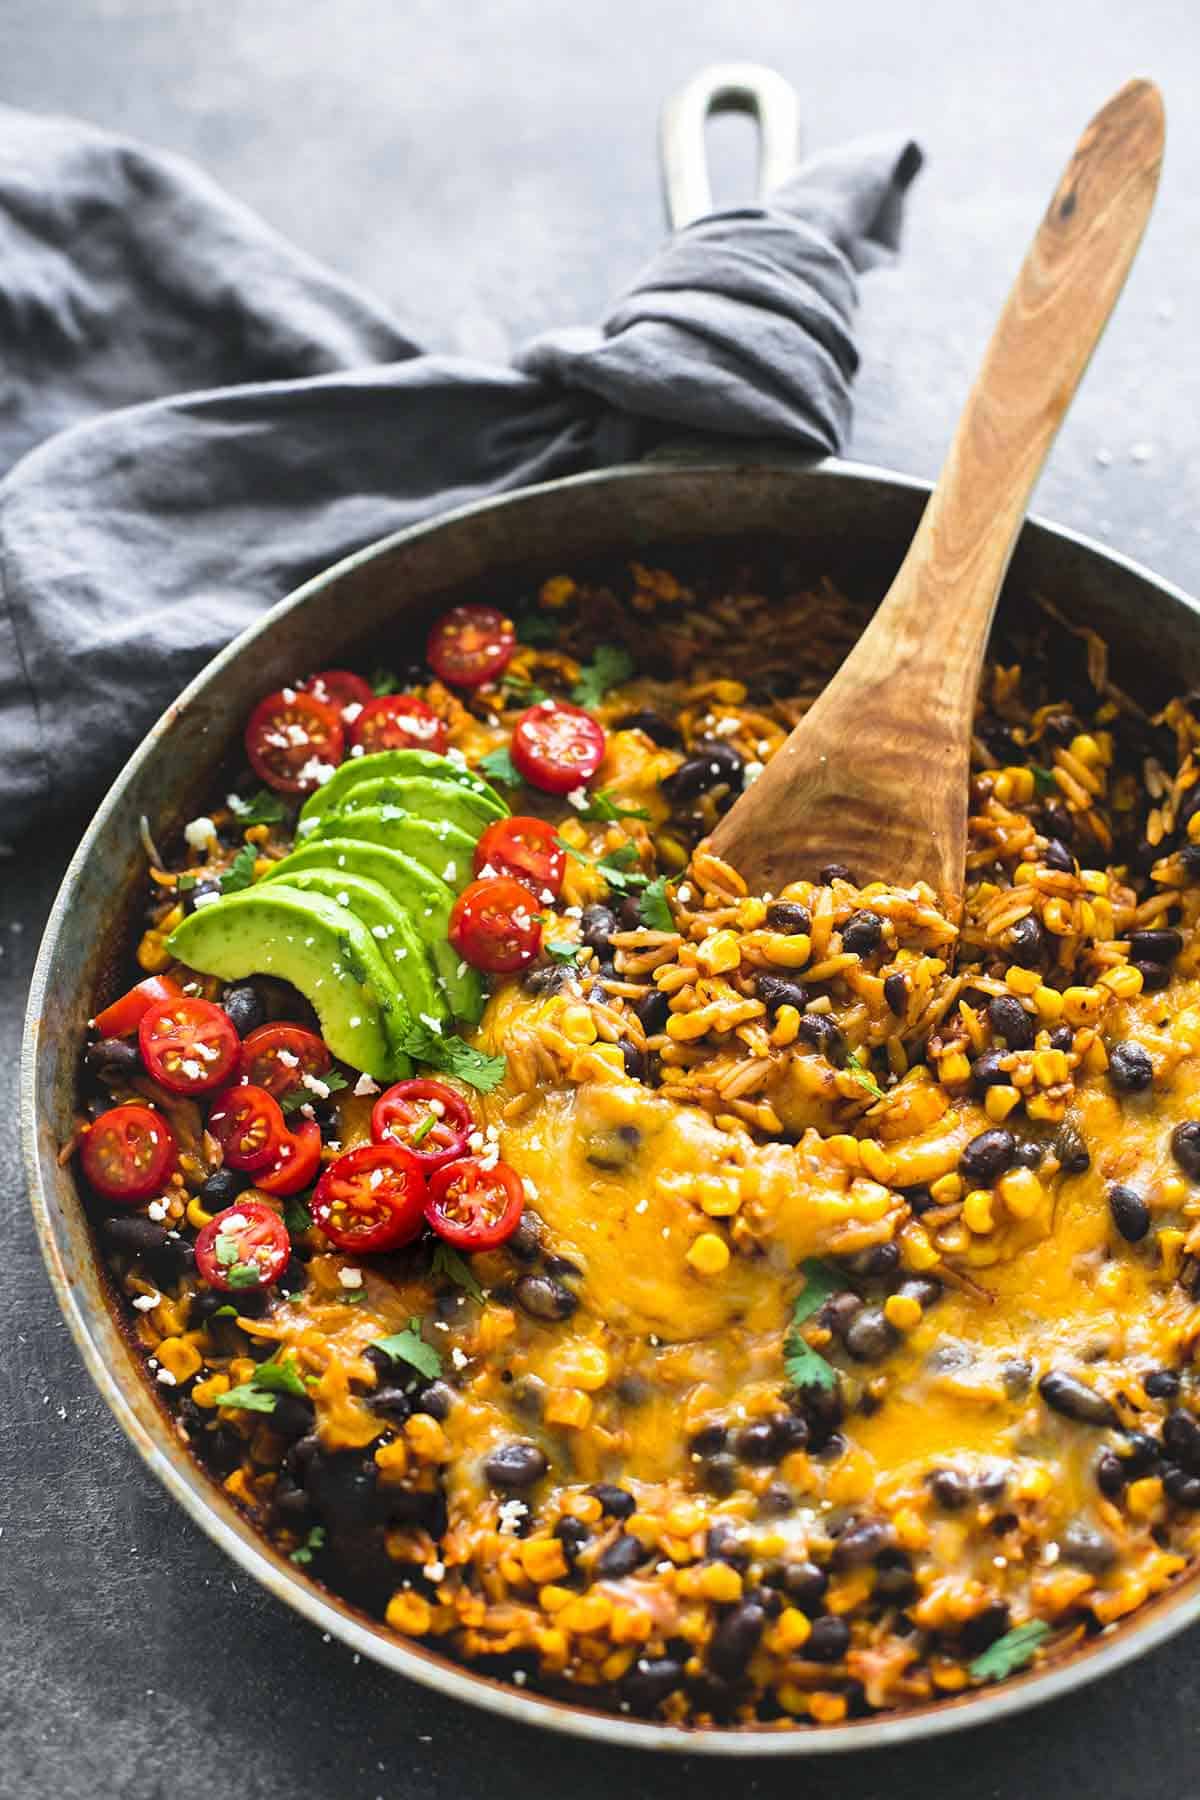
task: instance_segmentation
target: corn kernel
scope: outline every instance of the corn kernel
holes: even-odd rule
[[[1094,770],[1105,766],[1106,759],[1101,746],[1091,734],[1078,734],[1071,740],[1070,753],[1087,767]]]
[[[1035,1052],[1033,1058],[1033,1068],[1036,1081],[1043,1087],[1052,1087],[1066,1081],[1070,1075],[1065,1052],[1055,1049],[1046,1049]]]
[[[637,1607],[615,1604],[609,1631],[613,1642],[619,1644],[632,1644],[645,1643],[653,1631],[653,1622],[649,1613]]]
[[[861,1165],[868,1175],[881,1184],[888,1184],[894,1176],[894,1166],[891,1156],[879,1143],[872,1139],[865,1138],[860,1141],[860,1155]]]
[[[673,1040],[681,1042],[693,1041],[705,1035],[709,1027],[710,1019],[705,1010],[695,1012],[672,1012],[667,1022],[667,1033]]]
[[[559,1540],[552,1538],[534,1538],[518,1542],[517,1555],[527,1577],[538,1586],[553,1581],[567,1573],[567,1564],[562,1545]]]
[[[725,1217],[734,1215],[740,1208],[743,1196],[736,1178],[705,1175],[697,1179],[695,1191],[701,1209],[711,1217]]]
[[[1010,1171],[1001,1177],[997,1185],[997,1190],[1006,1208],[1013,1217],[1023,1219],[1032,1218],[1045,1201],[1045,1191],[1037,1175],[1031,1169],[1019,1168]]]
[[[541,1588],[538,1597],[539,1604],[542,1610],[553,1615],[565,1608],[576,1596],[573,1590],[552,1583]]]
[[[544,1405],[544,1417],[547,1423],[579,1429],[587,1425],[592,1415],[592,1402],[587,1394],[578,1389],[562,1388],[551,1392]]]
[[[198,1230],[211,1222],[213,1215],[206,1210],[197,1197],[193,1197],[189,1200],[186,1210],[187,1221]]]
[[[884,1311],[887,1320],[897,1331],[908,1332],[919,1324],[923,1315],[919,1302],[910,1296],[899,1294],[893,1294],[885,1301]]]
[[[705,1232],[701,1234],[694,1240],[687,1253],[686,1259],[690,1266],[701,1274],[711,1276],[719,1274],[728,1266],[730,1259],[729,1247],[718,1234]]]
[[[859,1140],[848,1134],[835,1134],[826,1140],[826,1147],[846,1168],[855,1170],[859,1168],[861,1162]]]
[[[409,1463],[408,1450],[403,1438],[395,1438],[379,1446],[374,1453],[374,1460],[378,1468],[395,1475],[407,1474]]]
[[[231,1383],[228,1376],[222,1372],[217,1372],[200,1382],[196,1383],[192,1390],[191,1397],[196,1404],[206,1409],[215,1407],[219,1396],[229,1391]]]
[[[1011,992],[1019,996],[1031,996],[1042,983],[1040,974],[1035,970],[1012,966],[1005,973],[1005,984]]]
[[[987,1117],[995,1123],[1002,1123],[1020,1103],[1021,1097],[1019,1090],[1009,1085],[998,1085],[987,1088],[984,1098],[984,1109]]]
[[[955,1050],[942,1057],[939,1063],[939,1076],[944,1085],[957,1085],[966,1083],[971,1077],[971,1064],[963,1052]]]
[[[171,1336],[164,1338],[158,1345],[155,1352],[159,1364],[174,1376],[177,1384],[188,1380],[197,1373],[202,1365],[202,1360],[194,1345],[179,1337]]]
[[[774,1027],[771,1033],[771,1042],[774,1047],[784,1048],[794,1042],[798,1034],[801,1013],[794,1007],[786,1004],[779,1007],[776,1014]]]
[[[838,1723],[845,1718],[848,1710],[848,1702],[844,1695],[832,1692],[818,1691],[809,1695],[809,1714],[816,1722],[824,1724]]]
[[[800,1649],[807,1641],[811,1633],[811,1622],[799,1608],[786,1607],[780,1615],[770,1635],[769,1648],[777,1654],[789,1655]]]
[[[938,1206],[952,1204],[963,1196],[963,1178],[956,1172],[951,1172],[939,1177],[930,1184],[930,1195]]]
[[[404,1423],[404,1434],[409,1446],[421,1461],[442,1463],[448,1461],[450,1456],[449,1446],[441,1424],[431,1414],[418,1412],[414,1414]]]
[[[566,1345],[552,1358],[550,1366],[557,1382],[592,1392],[603,1388],[609,1380],[611,1370],[610,1357],[601,1346],[584,1342]]]
[[[758,896],[751,896],[739,900],[736,910],[736,922],[739,928],[745,930],[757,929],[765,920],[767,912],[767,904]]]
[[[1161,1503],[1163,1492],[1163,1483],[1158,1477],[1144,1477],[1129,1484],[1125,1492],[1125,1500],[1127,1508],[1135,1517],[1147,1518],[1153,1515]]]
[[[1100,984],[1108,988],[1117,998],[1124,999],[1133,998],[1142,992],[1143,978],[1141,972],[1134,965],[1126,964],[1108,970],[1099,978]]]
[[[704,1565],[698,1572],[696,1582],[697,1590],[703,1597],[722,1603],[732,1602],[740,1598],[743,1591],[742,1576],[728,1564],[716,1561]]]
[[[992,1196],[988,1190],[976,1189],[968,1193],[963,1203],[962,1218],[971,1231],[978,1234],[985,1234],[993,1230]]]
[[[713,933],[701,943],[697,951],[697,963],[702,970],[711,975],[726,973],[737,968],[740,962],[740,949],[738,937],[732,930],[724,929]]]
[[[1034,992],[1032,1000],[1039,1019],[1043,1024],[1052,1025],[1056,1023],[1062,1018],[1064,1010],[1064,997],[1058,991],[1042,984]]]
[[[581,1004],[572,1004],[564,1008],[559,1022],[564,1035],[573,1043],[588,1045],[594,1043],[596,1036],[596,1029],[590,1008]]]
[[[1164,1275],[1168,1281],[1176,1280],[1182,1260],[1183,1248],[1187,1234],[1183,1231],[1173,1227],[1165,1227],[1158,1232],[1157,1239]]]
[[[802,967],[809,961],[811,952],[811,940],[809,935],[802,933],[792,934],[766,933],[762,943],[762,950],[770,962],[786,967]]]
[[[587,1524],[596,1524],[602,1516],[603,1510],[600,1500],[592,1494],[582,1492],[567,1497],[563,1503],[563,1512]]]
[[[899,1234],[899,1243],[904,1265],[915,1272],[922,1272],[936,1266],[941,1259],[924,1229],[913,1221],[904,1226]]]
[[[427,1600],[421,1595],[401,1589],[389,1601],[385,1616],[386,1622],[390,1628],[408,1635],[421,1636],[429,1632],[432,1621],[432,1610]]]
[[[173,959],[165,949],[163,935],[160,931],[150,930],[143,934],[136,951],[136,959],[140,968],[149,973],[161,973],[169,967]]]
[[[1107,997],[1099,988],[1090,986],[1070,986],[1062,994],[1064,1016],[1069,1024],[1076,1027],[1094,1023],[1101,1017],[1107,1003]]]
[[[571,1602],[558,1613],[558,1621],[563,1630],[574,1633],[584,1633],[600,1631],[608,1624],[612,1616],[613,1604],[606,1596],[599,1594],[590,1594],[582,1596],[572,1596]]]
[[[1066,1103],[1064,1099],[1053,1099],[1041,1092],[1029,1097],[1026,1102],[1026,1111],[1030,1120],[1048,1122],[1059,1122],[1065,1117]]]

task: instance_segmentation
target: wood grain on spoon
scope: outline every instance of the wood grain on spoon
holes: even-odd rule
[[[1088,125],[1050,203],[996,327],[935,488],[899,573],[856,647],[775,757],[717,826],[713,850],[737,868],[755,892],[772,892],[831,863],[847,865],[859,883],[878,878],[904,886],[923,879],[956,912],[964,882],[970,743],[979,677],[995,605],[1033,487],[1133,260],[1156,193],[1164,140],[1163,100],[1153,83],[1136,79],[1124,87]]]

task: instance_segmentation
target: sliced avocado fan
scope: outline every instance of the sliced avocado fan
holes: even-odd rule
[[[506,817],[509,809],[494,789],[460,763],[438,753],[417,749],[395,749],[347,759],[336,770],[330,779],[309,796],[300,813],[301,820],[313,819],[344,806],[347,793],[361,783],[381,779],[399,780],[422,777],[456,787],[487,804],[490,817]]]
[[[395,1079],[411,1073],[411,1061],[399,1046],[411,1021],[409,1006],[367,927],[346,907],[322,895],[274,882],[223,897],[186,917],[166,941],[169,953],[190,967],[228,982],[256,974],[275,975],[293,984],[315,1008],[326,1044],[337,1058],[381,1081]]]
[[[434,823],[445,820],[476,838],[502,814],[495,812],[487,798],[433,777],[416,776],[402,778],[382,777],[356,783],[346,790],[338,807],[325,809],[315,816],[323,823],[356,810],[398,808],[413,816]]]
[[[435,824],[391,806],[320,816],[313,823],[314,829],[306,831],[301,841],[305,844],[325,837],[356,838],[379,844],[402,853],[415,860],[457,892],[473,880],[473,860],[477,837],[444,820]]]

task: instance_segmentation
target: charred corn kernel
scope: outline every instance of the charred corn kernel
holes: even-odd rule
[[[185,1210],[188,1223],[198,1230],[211,1222],[213,1215],[206,1210],[197,1197],[191,1197]]]
[[[1064,997],[1058,991],[1042,984],[1034,992],[1032,998],[1035,1010],[1041,1023],[1052,1026],[1062,1018],[1064,1010]]]
[[[192,1390],[191,1397],[196,1404],[206,1409],[215,1407],[219,1396],[229,1391],[231,1383],[228,1376],[222,1372],[217,1372],[200,1382],[196,1383]]]
[[[1163,1494],[1163,1483],[1158,1477],[1143,1477],[1129,1484],[1125,1492],[1125,1501],[1127,1509],[1136,1517],[1147,1518],[1153,1515],[1161,1505]]]
[[[910,1222],[904,1226],[899,1234],[899,1244],[904,1265],[915,1272],[923,1272],[937,1265],[940,1260],[939,1254],[931,1242],[926,1231],[918,1224]]]
[[[738,936],[733,930],[722,929],[713,933],[700,944],[697,953],[697,965],[708,974],[713,975],[730,972],[739,966],[741,958]]]
[[[984,1109],[988,1118],[996,1123],[1003,1123],[1020,1102],[1021,1096],[1019,1090],[1014,1087],[1006,1085],[998,1085],[987,1088],[984,1098]]]
[[[862,1166],[868,1175],[881,1184],[888,1184],[894,1178],[894,1164],[890,1154],[874,1139],[864,1138],[860,1143],[860,1157]]]
[[[767,912],[766,902],[756,896],[749,896],[738,901],[735,914],[737,926],[744,930],[757,929],[765,920]]]
[[[1067,1080],[1070,1073],[1065,1052],[1055,1049],[1035,1051],[1033,1058],[1034,1077],[1041,1087],[1053,1087]]]
[[[554,1581],[567,1573],[567,1564],[562,1545],[556,1538],[527,1539],[519,1543],[517,1553],[523,1569],[528,1578],[538,1586]]]
[[[581,1634],[601,1631],[608,1625],[612,1615],[613,1604],[606,1596],[599,1594],[589,1594],[582,1596],[572,1596],[571,1600],[557,1615],[558,1624],[564,1631]]]
[[[595,1524],[602,1516],[603,1510],[600,1500],[593,1495],[586,1493],[579,1493],[567,1497],[563,1504],[563,1512],[587,1524]]]
[[[379,1446],[374,1453],[374,1460],[378,1468],[397,1475],[406,1474],[409,1464],[408,1449],[403,1439],[397,1438]]]
[[[799,1608],[787,1607],[781,1613],[768,1638],[768,1648],[776,1654],[791,1655],[802,1647],[808,1640],[812,1629],[810,1620]]]
[[[741,1597],[743,1590],[743,1581],[738,1571],[725,1562],[712,1562],[704,1565],[698,1572],[696,1584],[699,1594],[708,1599],[722,1603],[735,1601]]]
[[[692,1012],[672,1012],[667,1022],[667,1034],[677,1042],[693,1041],[705,1035],[709,1028],[711,1018],[707,1010]]]
[[[161,1367],[173,1375],[177,1384],[190,1380],[202,1367],[202,1359],[194,1345],[177,1336],[167,1336],[158,1344],[155,1354]]]
[[[725,1241],[718,1234],[705,1232],[698,1236],[687,1251],[686,1260],[697,1273],[708,1276],[718,1275],[729,1265],[730,1251]]]
[[[592,1044],[596,1037],[596,1027],[590,1008],[581,1004],[572,1004],[564,1008],[559,1021],[563,1033],[570,1041],[580,1044]]]
[[[1036,1173],[1029,1169],[1019,1168],[1008,1172],[997,1182],[997,1190],[1008,1212],[1015,1218],[1026,1219],[1035,1215],[1046,1199],[1045,1190]]]
[[[601,1346],[584,1342],[566,1346],[557,1352],[550,1364],[554,1379],[564,1385],[574,1386],[589,1392],[597,1391],[605,1386],[609,1379],[611,1371],[610,1357]]]
[[[1107,1003],[1107,995],[1096,986],[1071,986],[1062,993],[1063,1012],[1067,1022],[1076,1027],[1094,1023],[1101,1017]]]
[[[1099,978],[1100,984],[1108,988],[1117,998],[1124,999],[1133,998],[1142,992],[1143,978],[1141,972],[1134,965],[1126,964],[1109,970]]]
[[[773,1029],[771,1033],[771,1042],[774,1047],[785,1047],[794,1042],[798,1034],[800,1021],[800,1013],[795,1007],[785,1004],[778,1008]]]
[[[944,1085],[956,1085],[966,1083],[971,1077],[971,1067],[967,1056],[961,1051],[955,1050],[942,1057],[939,1063],[939,1075]]]
[[[787,934],[771,932],[763,935],[762,949],[768,960],[780,966],[797,968],[802,967],[808,962],[811,954],[811,938],[805,933]]]
[[[828,1724],[838,1723],[845,1718],[848,1710],[848,1701],[842,1694],[818,1690],[809,1696],[809,1714],[817,1723]]]
[[[1181,1230],[1173,1227],[1165,1227],[1156,1234],[1164,1275],[1169,1282],[1176,1279],[1182,1262],[1183,1248],[1187,1234]]]
[[[1013,966],[1006,971],[1005,984],[1011,992],[1019,996],[1030,996],[1042,985],[1041,976],[1037,971]]]
[[[432,1610],[425,1597],[410,1591],[402,1590],[394,1594],[388,1604],[385,1616],[387,1625],[395,1630],[409,1635],[420,1636],[428,1632],[432,1622]]]
[[[585,1427],[590,1420],[592,1412],[592,1401],[585,1392],[572,1388],[563,1388],[551,1392],[545,1403],[543,1415],[547,1423],[578,1429]]]
[[[919,1324],[923,1315],[920,1303],[909,1295],[893,1294],[885,1301],[884,1312],[887,1320],[897,1331],[908,1332]]]
[[[992,1196],[989,1190],[977,1189],[968,1193],[963,1201],[962,1220],[973,1233],[986,1234],[994,1229],[994,1220],[992,1206]]]
[[[449,1460],[450,1452],[445,1434],[439,1421],[427,1413],[414,1413],[404,1424],[404,1434],[409,1447],[420,1461],[441,1463]]]
[[[952,1204],[963,1196],[963,1180],[956,1172],[951,1172],[939,1177],[930,1184],[930,1195],[938,1206]]]

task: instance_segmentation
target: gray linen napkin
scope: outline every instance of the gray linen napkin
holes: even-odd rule
[[[527,346],[507,369],[421,352],[385,308],[297,250],[183,160],[79,123],[0,108],[0,839],[11,842],[48,810],[98,792],[179,688],[258,612],[329,563],[379,537],[471,499],[639,455],[667,434],[770,438],[818,455],[839,449],[849,424],[856,274],[896,251],[903,196],[922,160],[912,142],[871,138],[806,164],[761,207],[715,214],[672,236],[598,328],[553,331]]]

